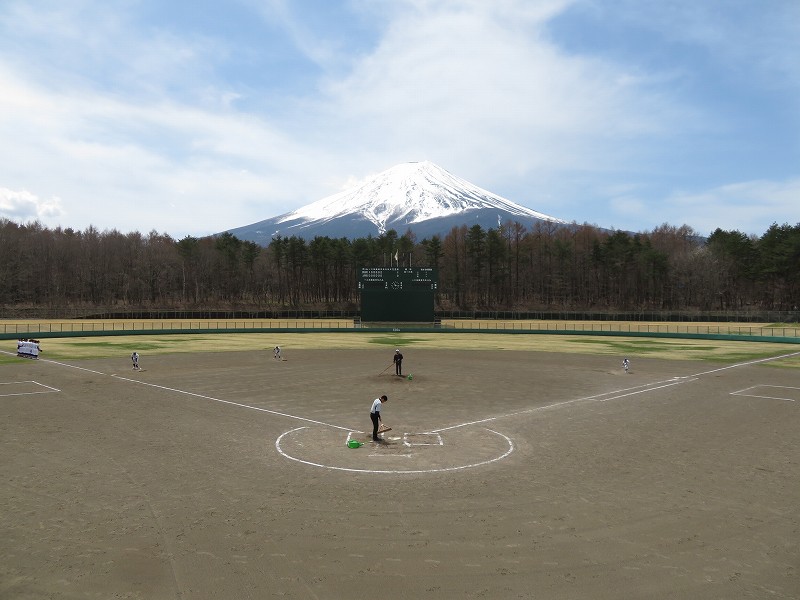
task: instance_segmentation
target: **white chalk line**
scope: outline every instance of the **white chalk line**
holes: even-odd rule
[[[581,398],[554,403],[520,411],[432,430],[427,433],[435,433],[472,425],[476,425],[508,417],[523,415],[583,402],[605,402],[664,388],[679,384],[688,383],[698,380],[702,376],[726,370],[798,356],[800,352],[796,352],[787,354],[739,363],[686,376],[676,377],[666,380],[632,387]]]
[[[580,398],[544,405],[524,410],[459,424],[429,431],[429,433],[437,433],[467,426],[476,425],[501,419],[523,415],[584,402],[605,402],[672,386],[695,381],[697,378],[680,378],[643,385],[586,397]]]
[[[800,387],[786,386],[781,386],[769,384],[760,384],[729,393],[731,395],[756,398],[777,400],[795,402],[795,399],[782,397],[753,394],[744,393],[746,392],[762,388],[788,389],[793,390],[800,390]]]
[[[281,444],[283,438],[307,427],[303,426],[285,432],[278,437],[275,443],[276,450],[284,457],[290,460],[307,465],[325,469],[358,473],[383,474],[398,474],[402,475],[459,471],[474,468],[495,462],[504,459],[514,451],[514,445],[511,439],[507,436],[499,432],[489,429],[486,430],[503,438],[508,445],[508,449],[501,455],[494,458],[479,462],[460,466],[425,469],[404,470],[392,469],[365,469],[341,467],[316,463],[298,458],[290,455],[283,451]]]
[[[153,387],[181,394],[188,395],[225,404],[281,416],[288,418],[325,426],[346,431],[352,431],[353,429],[290,414],[236,402],[221,399],[184,390],[181,390],[112,374],[110,377],[125,381]],[[47,359],[38,359],[43,362],[80,370],[100,375],[107,375],[106,373],[78,366]],[[16,356],[16,354],[9,352],[0,350],[0,352],[12,356]]]
[[[31,384],[45,388],[47,389],[43,391],[12,392],[8,393],[0,393],[0,397],[31,395],[55,393],[60,392],[61,390],[33,380],[25,380],[27,381],[11,382],[0,382],[0,385],[16,385]]]
[[[61,390],[41,383],[34,380],[24,380],[22,381],[4,382],[0,382],[0,385],[20,385],[29,383],[32,384],[47,388],[49,390],[55,391],[57,392]]]
[[[66,367],[76,369],[93,373],[101,375],[107,375],[101,372],[90,369],[56,361],[47,359],[37,358],[36,361],[43,363],[48,363]],[[5,351],[0,351],[2,353],[11,356],[17,356],[16,354],[11,352]]]
[[[403,433],[403,444],[408,447],[419,446],[444,446],[444,441],[439,433],[425,433],[419,434],[407,433]],[[428,435],[432,436],[435,435],[436,439],[435,443],[414,441],[413,443],[409,441],[409,435],[418,436]]]
[[[39,358],[40,362],[44,362],[66,367],[84,371],[100,375],[107,375],[106,373],[78,366],[47,359],[40,359]]]
[[[372,457],[391,458],[389,459],[398,458],[406,458],[404,459],[412,458],[413,454],[395,454],[389,455],[384,453],[374,452],[367,455]]]
[[[111,377],[163,390],[191,396],[221,403],[284,417],[342,430],[347,431],[353,431],[353,429],[332,424],[312,419],[289,414],[264,408],[231,401],[217,398],[193,392],[178,389],[115,375],[111,375]]]
[[[790,386],[782,386],[771,384],[759,384],[732,392],[731,391],[731,395],[735,395],[751,390],[758,388],[771,387],[769,388],[785,389],[800,390],[800,387]]]
[[[694,377],[698,377],[725,370],[767,362],[788,358],[800,355],[800,352],[794,352],[794,353],[754,360],[727,366],[695,374]]]
[[[744,397],[750,397],[752,398],[767,399],[785,401],[793,402],[797,401],[795,399],[779,397],[771,396],[760,395],[750,394],[730,394],[732,395],[736,395]]]

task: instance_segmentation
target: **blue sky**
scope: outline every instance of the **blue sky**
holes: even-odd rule
[[[38,221],[49,227],[167,233],[176,238],[207,235],[282,214],[342,190],[401,162],[431,160],[454,174],[517,203],[562,219],[633,231],[648,231],[662,224],[688,225],[704,236],[718,227],[760,235],[773,223],[800,224],[800,2],[794,0],[230,0],[3,0],[0,4],[0,216],[19,222]]]

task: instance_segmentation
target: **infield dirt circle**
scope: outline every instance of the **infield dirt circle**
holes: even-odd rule
[[[378,597],[409,599],[489,598],[574,599],[799,598],[800,497],[800,379],[782,360],[711,362],[633,358],[630,375],[622,371],[621,357],[522,351],[487,352],[404,347],[404,370],[413,380],[384,372],[393,349],[284,349],[287,361],[273,360],[271,349],[141,356],[144,373],[131,370],[129,352],[116,358],[55,360],[44,358],[0,364],[0,599],[72,598],[221,599],[257,598],[348,599]],[[384,421],[393,428],[382,443],[371,443],[370,404],[385,393]],[[352,438],[366,443],[358,448],[347,447]]]

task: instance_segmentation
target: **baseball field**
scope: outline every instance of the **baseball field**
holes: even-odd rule
[[[0,351],[0,599],[125,598],[190,600],[259,598],[346,599],[377,597],[404,599],[667,599],[800,598],[800,346],[793,344],[611,337],[363,332],[145,336],[44,339],[39,360],[16,358],[12,339]],[[369,441],[371,400],[385,393],[384,420],[392,429],[380,444]],[[403,377],[395,375],[391,357],[397,348],[404,354]],[[137,350],[143,371],[133,371],[129,354]],[[273,358],[273,346],[281,345],[283,360]],[[628,374],[621,368],[624,356],[632,361]]]

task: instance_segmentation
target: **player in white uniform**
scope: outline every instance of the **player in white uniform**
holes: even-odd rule
[[[138,352],[134,351],[131,356],[131,358],[133,366],[133,370],[141,370],[139,364],[139,357]]]
[[[372,439],[377,442],[381,441],[378,435],[378,430],[381,420],[381,411],[382,403],[388,401],[388,397],[383,394],[380,398],[376,398],[373,402],[370,411],[370,416],[373,426]]]
[[[629,373],[630,361],[629,362],[628,358],[624,358],[622,363],[624,370],[626,374]]]

